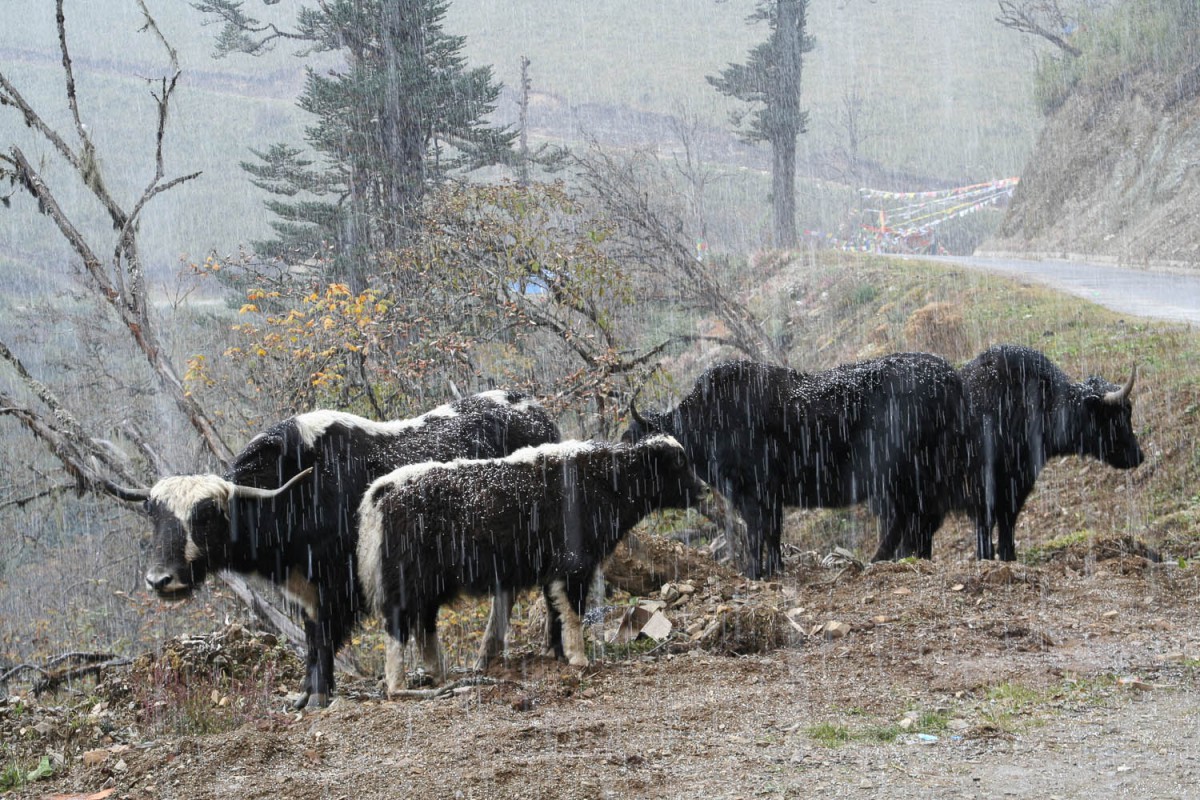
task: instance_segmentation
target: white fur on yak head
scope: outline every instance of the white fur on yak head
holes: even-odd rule
[[[145,507],[152,521],[152,563],[145,576],[147,586],[163,598],[185,598],[205,579],[210,569],[223,566],[223,559],[219,554],[231,543],[229,503],[236,499],[268,500],[282,494],[312,474],[309,467],[275,490],[241,486],[214,475],[175,476],[162,479],[152,487]]]

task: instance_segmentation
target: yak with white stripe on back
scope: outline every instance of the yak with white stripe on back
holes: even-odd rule
[[[363,606],[356,570],[357,510],[366,488],[374,480],[407,463],[501,456],[521,448],[559,440],[558,428],[543,407],[519,392],[493,391],[462,398],[414,418],[383,423],[336,411],[315,411],[284,420],[253,439],[237,457],[224,477],[213,475],[176,476],[160,480],[150,491],[145,505],[154,525],[152,565],[146,574],[147,585],[163,598],[186,597],[211,571],[223,569],[268,577],[302,608],[307,651],[307,670],[298,705],[326,705],[334,687],[334,653],[346,642]],[[479,657],[483,664],[503,647],[503,629],[512,600],[500,597]]]
[[[556,630],[550,639],[572,665],[586,665],[581,618],[593,574],[628,531],[650,512],[663,508],[685,508],[704,490],[692,473],[681,445],[670,437],[658,436],[633,444],[566,442],[525,449],[503,458],[424,464],[401,468],[371,484],[360,510],[359,562],[366,601],[383,618],[390,634],[400,643],[416,635],[427,673],[441,675],[443,665],[435,627],[439,607],[462,593],[478,595],[542,586]],[[398,689],[399,672],[388,662],[389,692]]]

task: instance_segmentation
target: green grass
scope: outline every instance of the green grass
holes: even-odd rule
[[[1082,530],[1058,536],[1043,543],[1031,546],[1019,554],[1020,560],[1025,563],[1033,565],[1042,564],[1054,557],[1054,555],[1073,546],[1089,542],[1095,535],[1093,531],[1087,530]]]
[[[837,747],[853,742],[860,742],[884,744],[890,743],[905,735],[925,734],[934,735],[942,735],[947,729],[950,717],[947,712],[923,712],[911,717],[912,721],[908,727],[904,727],[897,723],[864,724],[851,726],[830,722],[824,722],[808,727],[804,732],[809,738],[822,745],[829,747]]]
[[[1013,733],[1029,727],[1044,724],[1047,716],[1069,708],[1095,705],[1109,699],[1117,679],[1109,673],[1089,676],[1069,677],[1052,686],[1040,688],[1010,681],[992,686],[986,692],[977,710],[978,715],[985,723],[998,730]]]
[[[6,792],[15,790],[45,778],[52,777],[55,773],[55,769],[50,760],[50,756],[43,756],[32,766],[16,762],[10,763],[0,769],[0,792]]]
[[[827,747],[836,747],[851,741],[853,737],[849,728],[832,723],[824,722],[807,728],[806,734],[815,741]]]

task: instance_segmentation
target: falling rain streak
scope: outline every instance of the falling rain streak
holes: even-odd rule
[[[876,796],[1188,796],[1197,770],[1191,741],[1200,524],[1196,323],[1200,318],[1193,155],[1200,14],[1185,0],[1146,3],[760,0],[579,3],[383,0],[54,3],[10,0],[0,34],[0,666],[0,791],[59,796],[310,795],[513,797]]]

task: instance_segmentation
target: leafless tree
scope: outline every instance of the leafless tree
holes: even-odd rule
[[[670,118],[670,128],[679,141],[683,151],[672,156],[675,169],[687,187],[687,199],[692,226],[700,239],[707,239],[707,223],[706,198],[709,185],[717,178],[717,172],[703,157],[706,129],[699,115],[685,110],[680,110]]]
[[[70,50],[63,0],[56,0],[56,22],[66,104],[71,115],[68,128],[56,128],[0,69],[0,109],[15,112],[87,188],[110,222],[112,235],[90,231],[79,221],[83,211],[63,206],[42,165],[29,158],[19,144],[10,142],[0,153],[0,180],[6,179],[15,191],[24,191],[53,223],[82,263],[84,286],[89,296],[108,311],[140,354],[161,391],[194,430],[213,462],[227,465],[234,455],[211,416],[185,387],[149,301],[144,266],[139,246],[140,226],[146,206],[159,195],[199,176],[198,171],[167,177],[163,154],[172,99],[181,75],[176,54],[162,34],[142,0],[137,0],[146,20],[142,30],[157,38],[167,54],[168,66],[162,75],[148,80],[156,108],[150,180],[132,201],[121,202],[109,187],[97,149],[81,111]],[[0,361],[8,378],[8,388],[0,388],[0,415],[16,420],[55,456],[79,492],[90,492],[128,501],[141,500],[158,464],[152,455],[139,470],[102,436],[86,428],[78,408],[71,408],[51,386],[33,374],[9,345],[0,340]],[[233,591],[279,630],[299,642],[304,637],[295,624],[235,575],[224,577]],[[150,456],[157,448],[133,426],[126,426],[122,434],[142,456]],[[102,405],[107,398],[94,396],[91,401]]]
[[[761,323],[747,307],[739,301],[731,288],[723,285],[709,264],[697,258],[693,245],[694,237],[682,217],[648,190],[651,184],[670,185],[663,166],[645,153],[636,153],[625,160],[593,146],[588,154],[577,159],[576,166],[593,200],[603,208],[617,232],[612,248],[615,257],[624,263],[637,265],[644,271],[670,283],[683,301],[705,309],[722,321],[729,333],[716,341],[742,352],[753,359],[786,364],[786,355],[764,330]]]
[[[862,182],[863,162],[863,150],[865,143],[878,133],[872,123],[870,109],[858,83],[845,88],[841,96],[835,118],[835,122],[841,143],[839,147],[844,177],[857,189]]]

